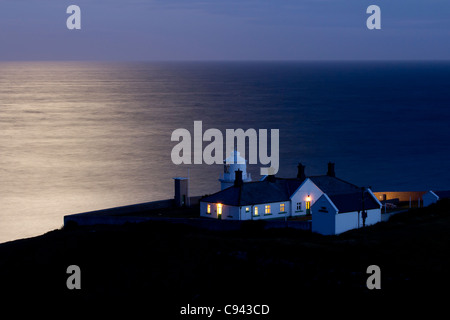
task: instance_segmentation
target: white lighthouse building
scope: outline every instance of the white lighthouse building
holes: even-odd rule
[[[221,183],[221,190],[223,190],[234,185],[235,177],[235,171],[239,170],[242,171],[242,178],[243,182],[251,182],[251,177],[250,173],[247,173],[246,166],[247,162],[244,158],[240,156],[240,152],[236,150],[231,152],[230,157],[226,158],[224,162],[224,173],[220,176],[219,180]]]

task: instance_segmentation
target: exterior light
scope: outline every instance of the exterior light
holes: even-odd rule
[[[309,215],[307,216],[311,215],[311,198],[309,194],[306,198],[306,215]]]

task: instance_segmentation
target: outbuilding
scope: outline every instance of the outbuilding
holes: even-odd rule
[[[423,202],[423,206],[425,207],[437,202],[438,200],[445,199],[450,199],[450,191],[432,191],[430,190],[422,196]]]
[[[312,231],[325,235],[336,235],[352,229],[355,229],[375,224],[381,221],[381,209],[382,205],[373,194],[370,189],[363,189],[359,192],[345,194],[331,195],[323,194],[317,201],[313,207],[312,227]]]

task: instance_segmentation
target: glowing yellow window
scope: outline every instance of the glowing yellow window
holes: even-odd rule
[[[217,204],[217,214],[220,215],[222,214],[222,204],[218,203],[220,204]]]
[[[211,214],[211,206],[209,203],[207,206],[207,214]]]
[[[265,208],[265,214],[270,214],[271,213],[271,209],[270,205],[266,205]]]
[[[285,204],[280,204],[280,212],[284,212],[285,210]]]
[[[254,215],[257,216],[258,216],[258,207],[255,207],[254,210]]]

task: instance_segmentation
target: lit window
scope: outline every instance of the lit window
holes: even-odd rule
[[[265,214],[270,214],[271,213],[271,209],[270,205],[266,205],[265,208]]]
[[[222,204],[218,203],[220,204],[217,204],[217,214],[220,215],[222,214]]]
[[[257,216],[258,216],[258,207],[255,207],[254,210],[254,215]]]
[[[306,204],[306,210],[309,210],[310,208],[310,206],[311,202],[309,201],[307,201]]]
[[[211,206],[209,203],[207,206],[207,214],[211,214]]]
[[[285,204],[280,204],[280,212],[284,212],[285,210]]]
[[[302,203],[301,202],[297,202],[297,211],[300,211],[302,206]]]
[[[250,212],[250,208],[248,207],[246,207],[245,210],[246,213]]]

